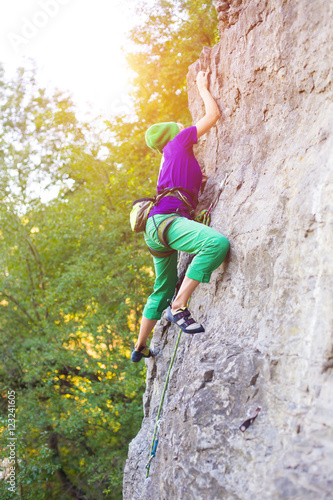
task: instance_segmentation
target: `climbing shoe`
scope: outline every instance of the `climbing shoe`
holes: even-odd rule
[[[191,316],[190,311],[185,307],[178,309],[173,315],[171,310],[171,306],[169,306],[166,311],[166,319],[171,322],[177,325],[184,332],[189,334],[193,334],[200,333],[205,331],[202,325],[198,324]]]
[[[134,362],[138,362],[143,358],[148,358],[152,356],[152,353],[147,346],[141,346],[138,351],[134,350],[131,355],[131,360]]]

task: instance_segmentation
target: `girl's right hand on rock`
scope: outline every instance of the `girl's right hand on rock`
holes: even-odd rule
[[[208,76],[209,72],[207,72],[199,71],[199,72],[197,75],[196,81],[199,92],[203,89],[208,89]]]

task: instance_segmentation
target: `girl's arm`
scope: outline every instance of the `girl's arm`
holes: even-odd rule
[[[216,102],[209,92],[208,87],[208,72],[200,71],[197,76],[197,85],[200,95],[204,102],[205,108],[205,116],[199,120],[196,125],[198,138],[205,134],[209,129],[213,127],[218,120],[220,118],[221,114]]]

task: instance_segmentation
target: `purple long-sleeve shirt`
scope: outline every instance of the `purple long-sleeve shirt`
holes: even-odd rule
[[[187,189],[197,198],[200,190],[202,179],[202,173],[199,164],[194,155],[193,150],[193,145],[197,143],[197,128],[193,126],[183,130],[171,141],[164,147],[160,172],[157,185],[157,193],[161,192],[163,189],[171,187],[182,187]],[[149,215],[165,214],[177,212],[180,216],[191,218],[185,203],[173,196],[165,196],[153,209]],[[195,209],[193,201],[189,195],[183,193],[189,200]]]

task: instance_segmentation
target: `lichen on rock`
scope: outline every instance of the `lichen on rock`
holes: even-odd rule
[[[190,67],[188,75],[189,105],[195,124],[205,111],[194,83],[198,69],[210,69],[210,90],[220,106],[222,117],[214,128],[200,140],[196,152],[199,162],[209,179],[202,202],[207,204],[226,172],[230,173],[218,204],[212,214],[212,226],[230,239],[231,251],[223,266],[215,271],[209,284],[201,284],[193,295],[191,309],[197,320],[204,324],[206,333],[190,337],[183,333],[166,397],[157,454],[152,464],[148,481],[145,475],[157,410],[166,373],[178,332],[162,318],[154,332],[153,347],[160,352],[155,360],[148,360],[147,382],[142,429],[130,445],[124,478],[124,499],[296,499],[309,500],[330,498],[333,485],[333,375],[332,365],[333,211],[332,172],[333,168],[331,23],[328,0],[310,0],[252,0],[240,1],[215,1],[219,16],[220,42],[214,48],[204,50],[200,59]],[[253,424],[243,434],[238,427],[259,405],[262,409]]]

